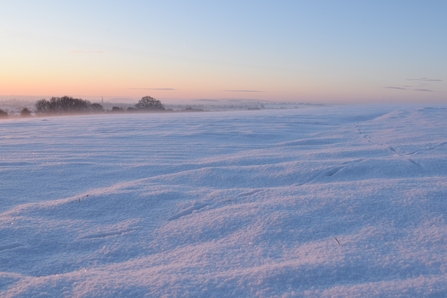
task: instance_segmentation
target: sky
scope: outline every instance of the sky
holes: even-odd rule
[[[163,100],[226,99],[248,99],[318,103],[417,102],[447,103],[447,1],[376,0],[372,1],[189,1],[92,1],[41,1],[0,0],[0,97],[35,96],[44,98],[67,95],[92,100],[137,99],[147,95]]]

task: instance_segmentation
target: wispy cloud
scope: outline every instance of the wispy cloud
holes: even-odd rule
[[[414,91],[427,92],[433,92],[433,90],[428,89],[424,89],[423,88],[419,89],[413,89]]]
[[[403,90],[408,90],[405,88],[401,87],[389,86],[385,86],[387,87],[383,87],[388,89]]]
[[[436,92],[432,87],[434,83],[438,82],[442,82],[442,79],[421,77],[422,78],[409,78],[405,80],[415,82],[410,85],[409,84],[405,85],[404,84],[400,86],[386,86],[383,88],[389,89],[400,90],[404,90],[420,92]]]
[[[412,79],[406,79],[409,81],[414,81],[429,82],[440,82],[443,80],[439,79],[434,79],[428,78],[422,77],[424,78]]]
[[[74,54],[102,54],[106,52],[103,50],[90,51],[80,50],[72,50],[71,53]]]
[[[229,92],[244,93],[258,93],[263,92],[265,91],[255,90],[248,90],[242,89],[244,90],[224,90],[225,92]]]
[[[163,91],[174,91],[177,89],[171,88],[129,88],[127,89],[134,90],[146,90]]]

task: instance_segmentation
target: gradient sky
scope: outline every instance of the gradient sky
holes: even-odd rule
[[[39,96],[44,97],[68,95],[87,99],[140,98],[147,94],[159,99],[205,99],[243,98],[285,101],[334,103],[371,101],[378,102],[430,102],[447,103],[447,1],[376,0],[372,1],[133,1],[42,1],[0,0],[0,96]]]

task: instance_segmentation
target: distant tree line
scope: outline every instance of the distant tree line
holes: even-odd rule
[[[84,113],[91,112],[98,113],[106,111],[100,103],[93,103],[93,104],[86,100],[65,96],[63,97],[53,97],[49,100],[44,99],[37,101],[35,105],[37,114],[49,114],[72,113]],[[160,101],[149,96],[145,96],[133,107],[129,107],[126,111],[161,111],[166,109]],[[111,112],[124,112],[124,109],[117,107],[113,107]]]
[[[27,108],[23,108],[21,111],[20,115],[26,117],[26,116],[30,116],[31,114],[31,110],[30,112]],[[8,113],[7,112],[0,109],[0,118],[4,118],[8,117]]]
[[[138,103],[133,106],[135,107],[128,107],[127,110],[129,112],[135,112],[156,111],[164,111],[166,110],[162,103],[160,101],[149,96],[146,96],[141,99],[140,99]],[[123,109],[119,107],[113,107],[111,112],[124,112],[124,109]]]
[[[99,104],[91,104],[89,101],[81,99],[69,97],[70,96],[64,96],[62,97],[52,97],[50,100],[42,99],[36,102],[35,106],[36,108],[36,113],[43,114],[49,114],[72,113],[83,113],[93,111],[104,111],[103,107]]]
[[[138,110],[165,110],[165,109],[161,102],[149,96],[144,96],[135,106],[135,108]]]
[[[106,111],[100,103],[91,103],[90,101],[66,96],[61,97],[53,97],[48,100],[44,99],[38,100],[35,104],[35,113],[43,115],[50,114],[60,114],[83,113],[101,113]],[[139,100],[139,102],[132,107],[127,107],[127,112],[139,112],[162,111],[166,110],[162,103],[160,101],[149,96],[145,96]],[[31,116],[31,111],[24,107],[21,112],[21,116]],[[124,108],[114,106],[110,112],[125,112]],[[0,118],[8,117],[8,113],[0,109]]]

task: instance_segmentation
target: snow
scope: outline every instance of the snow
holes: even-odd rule
[[[420,106],[361,105],[308,107],[304,109],[231,112],[100,115],[3,120],[0,124],[0,297],[341,297],[447,297],[447,291],[447,109],[443,106]]]

